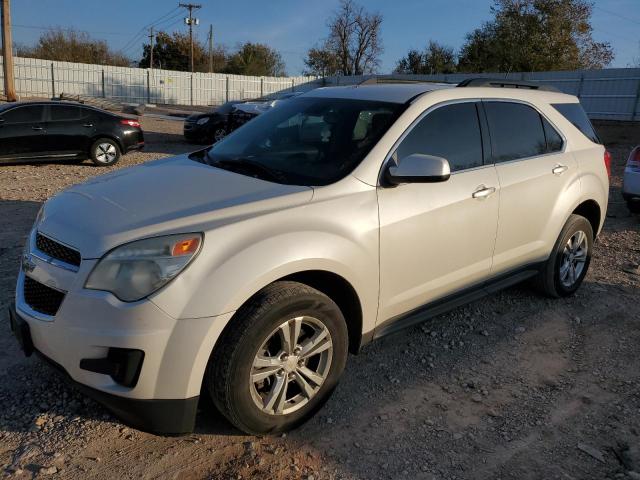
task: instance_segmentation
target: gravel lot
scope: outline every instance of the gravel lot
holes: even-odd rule
[[[359,356],[351,356],[342,382],[324,409],[306,425],[286,436],[261,438],[242,435],[231,427],[206,400],[202,402],[196,434],[179,437],[158,437],[125,427],[95,403],[67,387],[37,357],[23,358],[10,334],[6,318],[1,319],[0,340],[0,474],[16,478],[188,478],[359,479],[369,478],[446,479],[640,479],[640,217],[629,215],[620,197],[620,175],[629,150],[640,141],[640,125],[598,125],[598,130],[613,155],[614,165],[609,212],[604,232],[597,243],[591,270],[581,290],[573,298],[553,301],[540,297],[525,286],[512,288],[370,345]],[[0,166],[0,309],[4,311],[12,298],[21,248],[41,202],[62,188],[107,171],[86,163]],[[148,150],[123,157],[116,169],[197,148],[182,142],[180,122],[143,118]]]

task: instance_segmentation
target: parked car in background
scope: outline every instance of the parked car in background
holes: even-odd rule
[[[193,143],[214,143],[225,137],[231,130],[230,123],[230,115],[233,111],[235,106],[243,102],[241,101],[231,101],[225,103],[217,108],[210,112],[192,114],[185,119],[184,123],[183,132],[186,140]]]
[[[624,198],[627,203],[629,210],[633,213],[640,213],[640,146],[636,146],[630,154],[624,171],[622,193]]]
[[[294,428],[312,416],[334,391],[350,353],[378,338],[529,278],[549,297],[567,297],[577,292],[589,268],[595,238],[602,229],[607,209],[610,159],[575,96],[520,82],[481,80],[459,86],[428,83],[372,85],[316,89],[271,109],[208,149],[129,168],[126,175],[115,172],[74,186],[49,199],[38,214],[26,244],[17,281],[15,309],[10,310],[13,329],[26,354],[38,351],[81,387],[134,426],[160,433],[181,433],[193,430],[200,394],[208,395],[233,425],[250,434],[268,434]]]
[[[54,101],[20,102],[0,105],[0,162],[23,162],[61,160],[83,160],[90,158],[97,166],[108,166],[117,163],[122,155],[132,150],[138,150],[144,148],[144,135],[139,122],[136,118],[119,115],[93,107],[75,103]]]
[[[185,119],[183,132],[186,140],[195,143],[211,144],[220,140],[230,133],[254,118],[282,102],[299,95],[301,92],[285,92],[271,95],[254,100],[242,101],[233,101],[227,102],[211,112],[193,114]]]

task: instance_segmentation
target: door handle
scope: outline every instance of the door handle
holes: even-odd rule
[[[32,126],[32,128],[31,126],[32,130],[39,131],[43,130],[43,128],[38,126]]]
[[[486,187],[483,185],[481,185],[473,192],[472,197],[476,199],[484,199],[495,193],[496,189],[495,187]]]
[[[569,167],[565,165],[558,164],[552,169],[552,173],[555,175],[560,175],[566,171]]]
[[[87,123],[82,126],[85,127],[89,128],[93,127],[93,124],[89,123]]]

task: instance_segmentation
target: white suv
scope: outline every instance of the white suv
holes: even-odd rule
[[[191,431],[200,394],[210,395],[217,407],[240,430],[258,434],[282,431],[300,424],[321,407],[336,386],[350,352],[357,353],[367,342],[533,276],[544,293],[557,298],[574,293],[587,273],[595,237],[602,227],[608,201],[607,155],[575,97],[528,84],[509,84],[480,80],[454,86],[428,83],[365,85],[314,90],[268,111],[207,150],[113,172],[70,188],[49,199],[39,213],[25,249],[11,319],[14,330],[26,353],[36,352],[56,366],[74,383],[133,426],[160,433]]]

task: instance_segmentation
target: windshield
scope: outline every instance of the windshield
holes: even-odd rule
[[[355,168],[388,129],[404,108],[402,104],[346,99],[304,97],[292,99],[259,116],[214,145],[201,161],[217,167],[279,183],[310,186],[330,184],[343,178]]]

